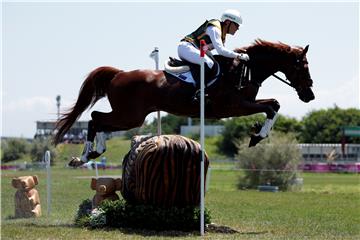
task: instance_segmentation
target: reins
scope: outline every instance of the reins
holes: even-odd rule
[[[250,79],[251,81],[251,73],[250,69],[246,64],[242,64],[241,73],[239,78],[239,82],[237,86],[238,91],[239,90],[241,89],[241,85],[244,78],[247,77],[248,82]]]
[[[237,89],[240,90],[242,85],[241,85],[243,81],[244,78],[247,78],[248,81],[251,82],[251,71],[250,67],[249,67],[245,64],[243,64],[241,68],[241,73],[239,78],[239,82],[237,86]],[[288,79],[284,79],[280,77],[275,74],[272,74],[272,76],[273,76],[277,79],[289,86],[293,88],[295,88],[294,87]],[[262,85],[258,83],[257,83],[260,87]]]
[[[244,78],[247,78],[248,81],[251,82],[251,69],[247,66],[244,64],[243,64],[241,69],[241,73],[239,78],[239,82],[237,86],[237,89],[240,90],[241,86],[241,84]],[[273,76],[277,79],[289,86],[293,88],[295,88],[294,87],[288,79],[284,79],[280,77],[275,74],[272,74],[272,76]],[[262,85],[258,83],[257,83],[260,87]]]
[[[273,76],[282,82],[288,85],[289,86],[294,88],[292,85],[288,80],[289,79],[284,80],[284,79],[280,77],[275,74],[272,74],[272,76]]]

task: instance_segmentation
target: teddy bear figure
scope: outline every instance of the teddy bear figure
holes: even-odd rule
[[[117,190],[121,190],[121,188],[122,182],[120,178],[115,178],[117,179],[111,178],[101,178],[95,179],[97,178],[92,178],[91,185],[91,189],[96,191],[96,193],[92,201],[92,207],[93,209],[97,207],[100,203],[106,199],[108,199],[112,201],[117,200],[119,200],[119,196],[116,193]]]
[[[41,216],[41,212],[40,199],[38,191],[34,187],[38,184],[38,180],[37,176],[20,176],[22,177],[12,178],[12,186],[17,189],[15,196],[15,218],[22,218],[37,217]]]

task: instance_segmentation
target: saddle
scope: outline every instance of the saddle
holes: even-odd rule
[[[165,62],[165,69],[164,69],[167,73],[171,74],[181,80],[187,82],[192,83],[196,88],[200,88],[200,65],[191,63],[187,61],[169,57],[169,60]],[[214,59],[214,65],[211,70],[205,63],[205,87],[208,87],[215,83],[218,78],[220,78],[221,74],[219,63]]]

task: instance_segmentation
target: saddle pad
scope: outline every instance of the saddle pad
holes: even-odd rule
[[[189,71],[182,73],[177,73],[166,71],[167,73],[172,75],[179,79],[179,80],[189,83],[193,84],[193,86],[196,86],[196,83],[190,71]]]

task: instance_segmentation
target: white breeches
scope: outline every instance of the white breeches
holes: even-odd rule
[[[200,64],[200,50],[190,43],[185,41],[181,41],[178,46],[178,57],[179,55],[180,59],[185,60],[192,63],[196,64]],[[205,55],[204,59],[206,64],[207,64],[210,69],[213,67],[214,63],[211,59],[210,57],[205,54]]]

